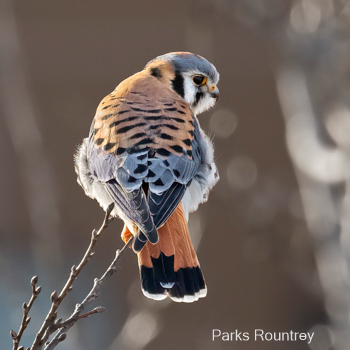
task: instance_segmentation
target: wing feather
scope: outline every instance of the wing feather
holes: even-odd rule
[[[196,174],[200,165],[201,158],[200,151],[196,137],[198,133],[198,124],[189,107],[175,92],[167,88],[154,77],[145,74],[141,72],[121,83],[114,92],[107,96],[101,103],[97,110],[90,136],[89,168],[92,174],[102,182],[107,191],[126,217],[139,227],[140,233],[134,244],[134,248],[141,249],[147,239],[153,242],[157,241],[157,228],[163,225],[177,207],[191,181]],[[148,183],[148,193],[146,197],[142,187],[144,183]]]
[[[151,214],[152,214],[154,222],[157,228],[163,225],[166,221],[171,215],[177,207],[181,200],[185,192],[188,185],[183,185],[175,181],[170,188],[165,192],[160,195],[150,192],[148,202]]]
[[[141,231],[147,238],[151,243],[156,243],[158,240],[158,235],[151,214],[150,214],[147,202],[146,197],[142,188],[138,190],[131,192],[125,192],[118,182],[115,180],[111,180],[105,183],[105,187],[108,192],[115,202],[127,217],[138,226]]]

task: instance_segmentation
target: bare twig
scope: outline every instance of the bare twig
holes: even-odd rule
[[[31,319],[28,315],[31,308],[35,300],[38,296],[41,291],[41,287],[36,288],[36,285],[38,281],[38,277],[34,276],[31,280],[32,291],[32,295],[28,304],[24,303],[23,304],[22,309],[23,307],[23,315],[21,325],[18,334],[14,331],[12,330],[10,331],[10,335],[13,340],[13,350],[17,350],[22,336],[24,331],[29,323]]]
[[[88,317],[93,314],[98,313],[105,311],[104,307],[98,307],[84,314],[81,314],[85,309],[87,305],[93,301],[100,295],[99,290],[109,277],[113,275],[118,269],[118,264],[126,250],[132,244],[133,238],[132,236],[121,250],[117,250],[115,258],[100,279],[95,278],[94,284],[91,290],[82,302],[82,303],[76,305],[75,309],[71,316],[67,320],[63,322],[56,322],[56,326],[59,330],[52,340],[47,344],[44,350],[51,350],[55,348],[59,343],[66,339],[66,334],[68,331],[79,319]]]
[[[39,331],[36,335],[35,339],[32,345],[31,350],[40,350],[45,343],[48,339],[50,335],[56,331],[59,327],[59,322],[56,321],[57,315],[57,310],[62,301],[73,288],[73,283],[81,271],[91,258],[95,254],[92,251],[98,239],[111,222],[113,218],[109,218],[114,206],[113,202],[107,209],[105,217],[102,225],[98,231],[94,230],[92,232],[91,241],[89,246],[78,266],[72,266],[70,275],[65,285],[59,294],[55,290],[51,295],[51,300],[52,304],[50,309]],[[64,340],[65,337],[61,337],[60,341]]]
[[[88,312],[79,316],[78,316],[77,320],[78,319],[86,318],[93,314],[97,313],[101,313],[105,311],[105,308],[100,306],[99,306]]]

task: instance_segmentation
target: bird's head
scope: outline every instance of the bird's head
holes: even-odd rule
[[[219,91],[217,87],[219,79],[219,74],[214,66],[204,58],[195,54],[187,52],[174,52],[157,57],[149,62],[145,68],[152,75],[167,85],[177,93],[189,104],[192,111],[195,115],[199,114],[214,106],[219,96]]]

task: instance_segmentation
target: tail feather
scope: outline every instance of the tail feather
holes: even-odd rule
[[[138,254],[138,258],[140,270],[142,290],[145,296],[157,300],[162,300],[168,296],[173,300],[179,302],[192,302],[206,296],[206,287],[196,254],[193,248],[189,234],[186,221],[181,202],[170,218],[166,221],[164,225],[158,229],[159,242],[155,244],[147,242],[144,247]]]

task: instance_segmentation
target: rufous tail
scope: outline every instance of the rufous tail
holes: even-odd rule
[[[199,263],[190,238],[183,209],[181,202],[172,215],[165,223],[162,227],[158,228],[159,241],[155,245],[148,242],[138,254],[138,261],[140,270],[141,282],[141,287],[145,296],[156,300],[162,300],[168,296],[173,300],[177,302],[192,302],[206,296],[207,291],[203,275],[200,268]],[[125,228],[122,236],[124,240],[129,238],[131,233]]]

